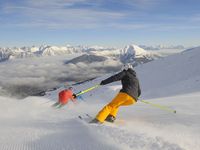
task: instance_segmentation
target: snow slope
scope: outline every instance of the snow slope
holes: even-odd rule
[[[190,50],[187,50],[179,54],[176,54],[168,57],[153,61],[150,63],[145,64],[147,65],[142,65],[137,68],[145,93],[143,93],[143,96],[150,98],[151,97],[159,97],[168,96],[187,93],[196,92],[200,91],[200,59],[199,61],[200,53],[200,47],[197,47]],[[151,94],[152,92],[153,90],[153,95]]]
[[[81,114],[88,113],[93,116],[108,102],[111,100],[121,87],[119,82],[113,83],[99,88],[84,95],[83,96],[84,101],[79,100],[77,104],[70,103],[61,109],[53,109],[51,106],[57,98],[57,93],[62,87],[56,91],[47,93],[46,97],[31,97],[21,100],[17,100],[9,98],[0,97],[1,104],[0,107],[0,150],[9,150],[58,150],[62,149],[69,150],[75,149],[76,150],[117,150],[115,149],[131,150],[196,150],[200,149],[200,101],[200,88],[199,84],[200,74],[200,69],[196,66],[199,66],[200,48],[196,48],[178,55],[171,56],[166,58],[151,62],[136,68],[140,80],[143,93],[140,99],[144,99],[153,103],[164,105],[177,110],[177,114],[173,114],[145,104],[139,101],[136,105],[128,107],[122,107],[119,112],[118,118],[121,122],[114,124],[105,123],[105,125],[90,125],[81,121],[77,116]],[[100,78],[75,86],[75,93],[99,83],[103,79],[111,75],[105,75]]]

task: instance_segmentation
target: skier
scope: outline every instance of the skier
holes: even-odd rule
[[[138,101],[137,100],[141,93],[139,82],[138,78],[136,77],[136,73],[133,69],[131,64],[126,64],[122,66],[122,71],[102,81],[101,81],[100,85],[105,85],[110,83],[113,82],[121,80],[122,86],[122,88],[115,98],[108,104],[97,114],[96,118],[89,122],[92,123],[97,123],[99,124],[105,122],[103,121],[113,122],[115,121],[118,110],[120,106],[124,106],[134,104]]]
[[[73,100],[71,101],[75,103],[76,101],[76,96],[77,98],[76,94],[74,94],[72,90],[74,89],[71,87],[68,88],[63,90],[59,92],[58,97],[59,95],[59,99],[58,102],[56,102],[53,106],[57,107],[55,106],[61,107],[67,104],[69,100]]]

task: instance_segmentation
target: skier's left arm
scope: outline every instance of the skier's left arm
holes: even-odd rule
[[[109,84],[109,83],[121,80],[125,74],[125,73],[126,72],[123,71],[119,72],[119,73],[112,76],[102,81],[101,81],[100,85],[102,85]]]

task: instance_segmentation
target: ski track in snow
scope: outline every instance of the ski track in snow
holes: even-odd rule
[[[104,124],[96,125],[97,124],[92,124],[86,123],[92,118],[84,118],[84,114],[83,117],[83,121],[80,122],[82,123],[89,128],[90,128],[91,132],[96,132],[101,135],[106,137],[116,143],[116,145],[120,145],[124,148],[123,149],[131,150],[134,149],[147,150],[151,149],[156,150],[180,150],[184,150],[178,144],[170,143],[171,142],[165,140],[161,137],[157,136],[156,137],[150,136],[146,134],[138,132],[137,130],[135,131],[131,131],[126,128],[129,126],[134,126],[134,124],[125,122],[129,120],[126,120],[116,121],[116,123],[110,123],[104,122]]]
[[[0,149],[3,150],[82,150],[80,149],[89,150],[99,149],[111,150],[120,149],[115,145],[106,141],[102,135],[98,136],[93,132],[89,132],[89,128],[79,122],[78,118],[76,118],[77,114],[73,114],[69,108],[57,109],[51,108],[47,102],[42,99],[38,98],[34,99],[28,99],[25,101],[21,101],[1,99],[3,107],[0,111],[1,124],[0,125]],[[35,103],[34,100],[38,100],[39,101]]]
[[[20,110],[25,110],[30,109],[30,105],[25,102],[27,107],[15,109],[13,104],[11,108],[14,114],[10,113],[9,110],[4,113],[8,113],[8,117],[5,117],[1,120],[0,131],[1,136],[0,141],[0,149],[3,150],[60,150],[82,150],[80,149],[89,150],[95,150],[93,149],[105,150],[128,149],[126,150],[133,149],[174,149],[178,150],[182,148],[180,148],[176,145],[167,142],[158,137],[155,139],[142,134],[136,132],[132,133],[126,130],[122,125],[110,124],[108,123],[104,125],[92,125],[84,123],[75,117],[76,113],[71,117],[68,116],[73,114],[67,114],[69,112],[66,108],[60,110],[52,109],[47,108],[42,106],[36,106],[41,103],[36,104],[33,108],[38,110],[32,110],[32,112],[27,114],[22,114],[21,113]],[[37,108],[37,107],[46,109],[42,111]],[[62,116],[55,117],[60,114]],[[22,118],[17,118],[22,115]],[[19,107],[21,105],[15,104]],[[13,116],[16,115],[16,118]]]
[[[75,106],[71,103],[63,108],[61,109],[57,109],[51,108],[52,103],[45,99],[34,97],[19,101],[3,99],[0,112],[1,123],[0,126],[0,149],[3,150],[67,150],[115,150],[132,150],[136,149],[143,150],[185,150],[190,144],[192,148],[198,148],[199,145],[198,140],[199,134],[196,135],[189,131],[192,129],[190,128],[187,136],[186,131],[187,126],[192,125],[192,123],[185,124],[186,126],[174,125],[171,129],[173,133],[173,129],[176,135],[178,133],[183,129],[182,138],[179,134],[180,141],[174,140],[170,140],[163,134],[167,134],[169,126],[161,124],[174,119],[171,114],[165,115],[154,109],[151,113],[151,117],[146,114],[141,114],[139,113],[131,116],[126,114],[128,111],[128,114],[132,113],[131,110],[139,111],[140,109],[145,110],[142,105],[126,108],[127,112],[124,112],[125,123],[118,123],[114,124],[106,123],[102,125],[92,125],[84,122],[79,119],[77,115],[84,114],[87,109],[90,114],[95,114],[95,110],[97,110],[99,106],[95,104],[89,105],[85,103],[81,103]],[[175,117],[179,122],[183,122],[188,119],[181,116]],[[195,139],[184,144],[188,145],[181,144],[188,140],[190,136]],[[134,119],[126,118],[126,116],[135,118]],[[144,105],[146,108],[152,110],[148,106]],[[194,118],[194,124],[198,124],[198,120],[196,123]],[[159,127],[161,131],[158,130]],[[180,131],[177,129],[180,128]]]
[[[88,128],[85,126],[81,124],[75,119],[70,119],[66,121],[61,123],[45,122],[44,121],[40,123],[40,121],[34,120],[38,122],[37,123],[31,122],[26,124],[22,123],[23,125],[18,125],[11,122],[12,126],[6,125],[3,128],[3,132],[2,129],[2,125],[1,128],[1,132],[0,132],[3,137],[1,137],[0,144],[0,149],[3,150],[28,150],[26,149],[35,150],[58,150],[62,149],[69,150],[77,149],[92,150],[96,149],[98,146],[98,149],[117,149],[117,147],[104,143],[105,142],[98,139],[92,137],[96,136],[91,132],[88,132]]]
[[[108,137],[106,138],[110,139],[116,143],[116,145],[120,145],[124,148],[122,149],[132,150],[134,149],[147,150],[151,149],[156,150],[179,150],[183,150],[179,145],[172,143],[169,142],[164,140],[160,137],[158,137],[154,138],[141,133],[133,132],[131,132],[127,130],[123,127],[123,128],[113,125],[89,125],[89,129],[90,127],[93,132],[97,132],[102,135]]]

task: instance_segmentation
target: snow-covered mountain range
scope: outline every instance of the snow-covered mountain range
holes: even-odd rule
[[[51,56],[67,54],[79,53],[80,52],[85,48],[83,47],[74,47],[69,45],[61,47],[55,46],[41,45],[43,46],[38,47],[32,46],[34,47],[29,47],[15,48],[17,47],[11,48],[0,48],[0,60],[7,60],[17,58],[37,57],[46,56]]]
[[[10,60],[18,58],[41,57],[45,56],[49,56],[66,55],[78,53],[87,53],[87,55],[92,55],[90,58],[94,55],[106,57],[116,59],[118,59],[122,61],[122,63],[130,62],[134,64],[135,65],[148,62],[155,59],[166,56],[171,54],[173,50],[163,53],[163,51],[147,51],[143,49],[136,45],[130,45],[124,46],[126,47],[122,49],[112,48],[106,48],[98,46],[69,46],[71,45],[63,46],[52,46],[45,45],[38,47],[32,46],[34,47],[28,47],[16,48],[18,47],[10,48],[0,48],[0,62],[8,60]]]

